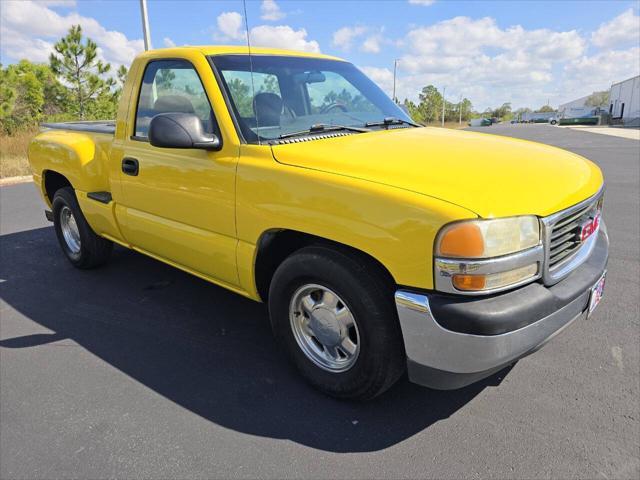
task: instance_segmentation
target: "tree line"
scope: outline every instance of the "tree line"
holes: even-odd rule
[[[457,121],[461,120],[466,122],[474,116],[473,106],[470,100],[466,98],[462,99],[457,103],[447,101],[434,85],[428,85],[423,88],[419,94],[418,104],[406,98],[403,103],[409,114],[413,120],[419,123],[425,124],[441,122],[443,114],[443,105],[444,107],[444,120],[447,122]]]
[[[475,111],[471,101],[462,97],[458,103],[447,101],[436,87],[432,85],[428,85],[421,90],[417,103],[407,99],[404,100],[403,105],[415,121],[422,124],[440,123],[442,119],[444,102],[444,122],[456,122],[460,121],[467,122],[473,118],[496,118],[506,121],[516,118],[527,112],[534,112],[531,108],[525,107],[514,110],[508,101],[497,107],[493,108],[489,107],[483,111]],[[608,92],[596,92],[588,99],[587,104],[591,102],[603,104],[608,102]],[[541,112],[554,112],[554,108],[548,105],[544,105],[534,111]]]
[[[97,44],[89,38],[83,38],[81,25],[73,25],[67,35],[54,44],[54,52],[50,55],[48,64],[38,64],[25,60],[5,67],[0,64],[0,131],[5,134],[12,134],[20,130],[32,127],[43,121],[61,121],[83,119],[106,119],[115,118],[118,102],[127,72],[126,67],[122,66],[113,72],[111,65],[98,59]]]

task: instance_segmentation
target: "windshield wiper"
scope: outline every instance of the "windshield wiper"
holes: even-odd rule
[[[361,133],[370,132],[371,130],[367,128],[347,126],[343,125],[323,124],[316,124],[305,130],[294,132],[282,134],[277,138],[283,139],[310,134],[317,133],[329,132],[334,131],[343,131],[343,130]]]
[[[385,117],[382,121],[374,122],[368,122],[363,126],[368,127],[372,127],[383,126],[388,128],[391,125],[400,125],[404,124],[409,125],[416,127],[421,126],[413,122],[401,119],[394,117]]]

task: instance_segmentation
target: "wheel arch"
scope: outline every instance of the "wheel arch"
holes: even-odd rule
[[[260,298],[265,302],[268,298],[269,287],[274,274],[279,265],[289,256],[302,248],[313,245],[323,246],[359,258],[373,268],[379,271],[391,287],[397,284],[391,273],[381,262],[371,255],[357,248],[319,236],[299,231],[287,229],[273,229],[263,232],[257,243],[254,270],[255,285]]]
[[[53,170],[44,170],[42,183],[44,192],[50,204],[52,203],[56,191],[60,189],[68,186],[73,188],[73,186],[66,176],[57,172]]]

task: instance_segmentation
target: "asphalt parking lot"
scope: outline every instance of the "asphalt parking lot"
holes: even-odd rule
[[[486,380],[459,391],[435,392],[401,381],[393,390],[366,404],[343,403],[324,397],[305,385],[275,348],[264,307],[136,253],[117,248],[108,266],[94,271],[76,271],[64,260],[33,184],[0,187],[0,478],[208,478],[637,478],[640,474],[640,145],[638,141],[540,125],[491,126],[476,130],[536,140],[565,148],[590,158],[603,168],[607,183],[604,216],[611,238],[609,270],[604,302],[590,319],[575,325],[540,351]]]

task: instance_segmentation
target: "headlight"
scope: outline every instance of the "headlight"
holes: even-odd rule
[[[540,230],[538,218],[534,216],[524,216],[500,219],[482,220],[474,220],[455,223],[445,226],[438,236],[436,247],[436,255],[451,258],[491,258],[524,250],[540,244]]]
[[[457,293],[477,294],[490,293],[521,285],[539,277],[544,256],[540,238],[540,229],[538,217],[533,216],[524,216],[501,219],[473,220],[453,223],[444,227],[437,236],[435,248],[435,285],[438,290]]]

